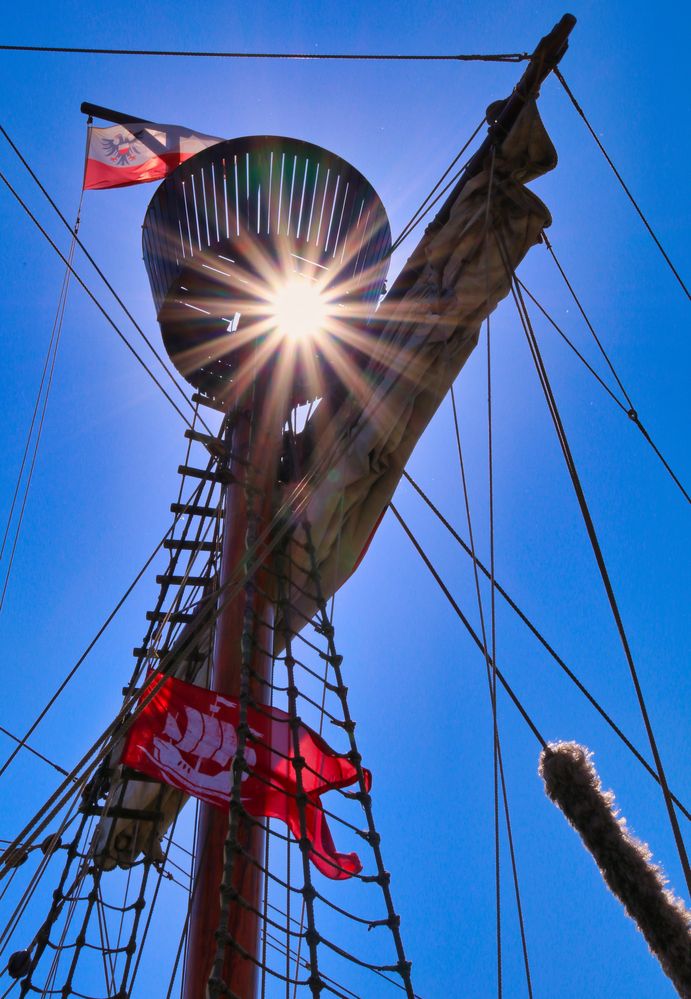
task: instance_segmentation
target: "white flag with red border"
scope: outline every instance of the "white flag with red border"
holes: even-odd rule
[[[112,188],[157,180],[166,176],[183,162],[204,149],[223,141],[221,138],[194,132],[181,126],[131,122],[126,126],[90,127],[84,182],[84,190]]]

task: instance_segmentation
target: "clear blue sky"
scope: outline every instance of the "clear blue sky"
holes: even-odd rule
[[[392,516],[388,514],[362,567],[336,599],[336,624],[365,762],[373,770],[375,810],[417,991],[424,997],[495,995],[490,714],[482,659],[446,605]],[[3,123],[69,216],[79,199],[85,127],[78,108],[82,99],[213,134],[284,133],[322,144],[354,163],[375,185],[398,232],[492,101],[508,94],[521,68],[501,65],[188,61],[2,53]],[[0,619],[5,676],[0,725],[22,732],[115,602],[166,528],[183,450],[182,424],[79,288],[71,292],[46,427],[7,602]],[[672,787],[688,803],[688,508],[638,433],[550,330],[540,323],[537,330],[621,605]],[[506,302],[494,319],[496,538],[496,574],[647,756],[645,739],[626,666],[534,371],[512,306]],[[540,105],[561,160],[556,170],[533,186],[554,213],[551,237],[647,427],[674,468],[690,482],[688,306],[555,79],[548,81]],[[5,11],[3,38],[10,43],[128,47],[309,51],[470,52],[529,50],[566,9],[560,4],[544,3],[286,3],[44,4],[28,0]],[[686,267],[689,217],[685,193],[689,146],[681,105],[688,88],[688,14],[679,3],[574,3],[569,7],[579,20],[562,70],[675,261]],[[674,992],[563,818],[545,798],[536,771],[539,746],[505,698],[500,699],[500,721],[536,997],[668,997]],[[498,617],[497,659],[546,736],[586,743],[634,831],[649,844],[679,893],[683,879],[658,788],[507,611]],[[0,467],[0,515],[9,505],[63,272],[62,266],[6,192],[2,192],[2,463]],[[67,764],[76,760],[115,713],[156,591],[152,573],[138,589],[33,740],[36,747]],[[81,235],[148,333],[158,342],[158,330],[141,255],[140,226],[153,186],[87,194]],[[482,347],[463,370],[457,386],[479,548],[487,556],[485,362]],[[413,454],[410,470],[465,535],[448,401]],[[473,622],[477,617],[469,566],[403,484],[396,497]],[[54,773],[32,758],[18,760],[1,782],[0,835],[10,838],[55,786]],[[601,372],[602,364],[542,247],[521,267],[521,277],[557,316]],[[514,908],[505,865],[505,996],[525,996]],[[64,247],[66,240],[4,143],[0,162]],[[158,997],[154,967],[139,994]],[[391,266],[394,275],[412,247],[410,240]],[[183,910],[170,903],[171,935]]]

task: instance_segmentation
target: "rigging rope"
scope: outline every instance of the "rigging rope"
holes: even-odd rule
[[[541,752],[539,772],[544,781],[547,795],[563,812],[594,858],[607,885],[624,906],[683,999],[691,995],[691,914],[666,886],[666,879],[661,869],[652,863],[650,849],[634,837],[629,830],[625,819],[620,817],[612,792],[604,792],[592,762],[592,754],[575,743],[551,744]]]
[[[459,618],[483,656],[486,657],[486,650],[481,639],[475,631],[430,560],[415,535],[394,504],[390,502],[390,508],[411,542],[440,588],[454,611]],[[496,670],[498,680],[518,710],[535,737],[543,748],[547,743],[530,716],[507,681],[503,673],[497,665]]]
[[[331,587],[332,591],[331,604],[329,612],[329,622],[333,626],[336,593],[337,589],[336,582],[337,567],[340,563],[341,546],[345,509],[345,489],[341,488],[339,506],[339,515],[336,548],[336,554]],[[320,709],[319,725],[318,729],[319,735],[323,735],[323,727],[326,714],[325,709],[328,686],[329,661],[325,661],[322,680],[323,688]],[[299,939],[295,958],[296,968],[295,974],[297,977],[297,968],[300,960],[302,939]],[[305,914],[305,903],[304,899],[301,906],[300,933],[303,929]],[[293,990],[293,999],[297,999],[297,986]]]
[[[490,605],[491,659],[487,664],[490,669],[490,694],[493,728],[493,792],[495,855],[498,996],[502,999],[503,989],[502,967],[500,830],[499,825],[499,771],[500,749],[497,708],[495,587],[494,475],[491,360],[491,337],[489,257],[488,251],[496,152],[496,144],[492,144],[484,225],[486,330],[487,332],[487,363],[486,368],[487,390],[488,477],[490,563]],[[521,935],[525,961],[527,966],[527,947],[521,909],[519,905]],[[453,386],[452,395],[455,427],[460,458],[460,437]],[[473,562],[480,612],[482,614],[477,566]],[[470,535],[470,508],[464,475],[463,480]],[[502,782],[505,804],[507,800],[506,788],[503,784],[503,770],[502,766]],[[514,885],[519,898],[518,881]],[[486,643],[483,620],[483,639]]]
[[[461,444],[457,410],[453,385],[450,389],[453,419],[466,517],[471,548],[473,552],[473,567],[476,595],[489,689],[492,719],[493,777],[494,860],[495,864],[495,897],[497,980],[497,999],[502,999],[503,989],[502,960],[500,855],[499,808],[499,798],[497,752],[499,740],[496,706],[496,685],[495,650],[489,648],[486,631],[485,615],[480,590],[468,490]]]
[[[293,747],[292,764],[296,780],[300,831],[299,846],[302,860],[304,913],[307,923],[305,939],[309,949],[310,990],[314,996],[318,997],[323,986],[318,963],[318,945],[321,939],[316,929],[314,903],[316,894],[312,882],[309,860],[310,842],[307,833],[306,808],[307,800],[304,789],[302,772],[306,762],[300,750],[300,723],[297,711],[297,687],[295,681],[295,660],[292,655],[292,623],[290,613],[290,590],[291,580],[290,563],[286,567],[285,550],[279,554],[279,589],[277,605],[283,625],[283,635],[285,646],[284,660],[287,672],[290,725]],[[302,919],[300,925],[300,940],[302,937]],[[297,980],[298,957],[295,976]]]
[[[173,536],[176,526],[194,507],[202,495],[204,486],[203,480],[195,487],[188,501],[182,506],[180,501],[185,477],[183,476],[178,494],[178,507],[182,507],[175,515],[171,525],[145,562],[83,652],[24,735],[21,740],[17,740],[17,746],[0,768],[0,777],[3,775],[27,740],[35,730],[84,662],[150,566],[169,538]],[[173,552],[170,563],[173,570],[176,566],[179,553]],[[145,643],[146,645],[156,626],[156,622],[152,621]],[[136,668],[129,688],[134,687],[138,673]],[[212,457],[207,464],[210,469],[217,459]],[[183,539],[189,528],[189,520],[183,532]],[[191,562],[187,570],[187,576],[191,568]],[[209,492],[214,488],[211,484]],[[160,609],[160,601],[156,609]],[[165,623],[165,618],[160,627]]]
[[[554,72],[556,76],[577,112],[584,122],[589,132],[608,163],[619,183],[644,225],[671,271],[687,297],[691,300],[691,294],[678,271],[670,259],[635,198],[604,147],[600,139],[565,80],[559,68],[555,65]]]
[[[597,711],[618,737],[655,781],[659,784],[659,778],[656,772],[603,707],[554,649],[538,629],[495,578],[494,585],[497,591],[527,627],[560,668]],[[473,557],[471,549],[409,473],[405,469],[403,475],[441,523],[469,557]],[[691,821],[691,813],[675,794],[671,793],[673,801],[687,819]],[[489,571],[478,557],[476,561],[481,572],[489,579]]]
[[[67,675],[59,685],[42,710],[29,727],[17,746],[5,761],[0,768],[0,777],[3,775],[27,740],[32,734],[65,688],[74,676],[104,633],[158,554],[163,547],[165,540],[171,535],[176,523],[183,514],[177,514],[172,527],[168,529],[162,539],[156,546],[116,604]]]
[[[34,472],[48,404],[62,330],[71,274],[70,266],[74,256],[75,244],[78,239],[78,234],[83,196],[83,191],[79,200],[74,227],[66,223],[72,234],[66,269],[64,275],[38,390],[8,516],[5,530],[0,549],[0,560],[2,560],[11,527],[33,436],[33,446],[18,516],[12,541],[9,558],[0,594],[0,612],[3,607],[13,565]],[[38,425],[34,436],[37,417]]]
[[[497,961],[497,984],[499,998],[503,994],[502,949],[499,808],[499,786],[501,785],[513,879],[527,987],[529,995],[532,999],[532,986],[516,859],[510,817],[497,717],[496,682],[497,678],[496,657],[496,641],[492,633],[492,652],[488,649],[484,611],[477,570],[479,560],[475,556],[474,541],[466,476],[460,440],[460,433],[453,385],[451,393],[453,417],[467,520],[473,560],[475,585],[481,629],[482,643],[484,648],[493,724],[493,790],[495,857]],[[489,577],[493,592],[495,584],[492,558]],[[495,608],[492,600],[491,609],[491,627],[493,630]],[[491,417],[491,390],[488,394],[488,416]],[[490,451],[490,469],[492,468],[491,453],[491,435],[489,435]],[[490,535],[493,531],[493,515],[490,519]],[[487,384],[491,389],[491,378]]]
[[[312,52],[304,53],[222,51],[201,51],[67,47],[0,44],[0,51],[72,54],[131,56],[153,56],[201,58],[251,59],[318,61],[328,60],[349,61],[369,61],[492,62],[518,63],[530,60],[531,55],[527,53],[465,54],[451,54],[319,53]]]
[[[0,732],[12,740],[22,748],[26,749],[27,751],[47,764],[64,776],[68,776],[68,771],[57,763],[27,744],[26,739],[21,739],[13,734],[1,725]]]
[[[434,186],[404,226],[399,235],[393,242],[389,251],[390,257],[406,238],[407,238],[434,206],[453,185],[467,167],[467,162],[460,167],[437,195],[433,199],[433,196],[460,158],[466,151],[486,123],[487,119],[483,118]]]
[[[394,940],[398,961],[395,967],[404,985],[408,999],[415,999],[411,978],[411,964],[406,958],[400,931],[400,917],[396,914],[390,889],[390,876],[384,866],[380,846],[380,837],[375,827],[372,809],[372,800],[365,781],[361,758],[355,736],[355,723],[351,717],[347,700],[347,688],[344,683],[341,667],[342,659],[335,647],[333,626],[329,619],[326,602],[323,596],[310,524],[306,519],[303,524],[311,566],[310,575],[315,588],[319,629],[327,641],[328,661],[334,672],[337,693],[343,714],[343,728],[347,733],[350,745],[350,759],[357,769],[359,791],[356,796],[362,806],[367,822],[366,838],[374,853],[377,869],[376,881],[381,887],[387,911],[387,922]]]
[[[194,405],[179,384],[164,360],[104,273],[78,235],[78,225],[71,228],[64,214],[59,207],[4,127],[0,123],[0,132],[25,168],[61,221],[73,233],[77,244],[85,256],[123,311],[163,369],[170,380],[189,407],[194,409]],[[210,434],[210,429],[197,413],[197,417]],[[80,210],[84,194],[82,189],[80,200]]]
[[[590,542],[604,586],[629,670],[656,767],[677,849],[689,892],[691,892],[691,868],[669,789],[665,773],[635,664],[607,568],[587,502],[550,383],[520,287],[512,279],[512,293],[556,432],[581,512]],[[508,275],[510,270],[504,244],[498,233],[498,244]]]
[[[106,309],[100,302],[66,257],[61,251],[45,229],[34,215],[4,174],[0,170],[0,178],[14,198],[67,267],[118,336],[159,389],[190,430],[192,425],[187,417],[173,399],[146,362],[140,355]]]
[[[637,410],[617,373],[574,288],[555,253],[552,244],[543,230],[543,239],[546,247],[597,345],[626,401],[626,406],[621,403],[557,325],[542,306],[517,278],[518,283],[557,331],[586,365],[642,434],[687,501],[691,503],[691,497],[682,484],[658,448],[641,422]]]

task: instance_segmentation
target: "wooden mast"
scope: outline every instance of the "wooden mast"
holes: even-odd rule
[[[220,584],[222,609],[215,626],[211,689],[237,699],[241,683],[241,647],[247,598],[243,589],[230,601],[226,596],[246,556],[248,517],[246,488],[250,475],[257,516],[258,535],[272,518],[282,434],[282,420],[274,407],[274,419],[266,417],[266,408],[258,392],[252,410],[235,410],[227,439],[231,456],[228,466],[231,480],[225,487],[225,517],[221,559]],[[205,999],[217,949],[216,933],[219,921],[226,840],[229,826],[229,813],[201,802],[195,849],[195,864],[183,989],[184,999]],[[228,995],[251,999],[255,995],[258,969],[259,920],[264,856],[264,831],[260,824],[240,818],[237,845],[243,850],[234,854],[232,888],[242,900],[230,903],[227,933],[236,943],[225,947],[223,979]],[[274,609],[272,579],[260,569],[254,578],[257,588],[253,597],[254,619],[251,698],[261,703],[269,698],[262,682],[270,680]]]

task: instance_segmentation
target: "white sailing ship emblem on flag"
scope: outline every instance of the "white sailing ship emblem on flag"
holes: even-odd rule
[[[228,804],[232,789],[232,762],[237,750],[237,731],[231,723],[213,716],[219,710],[218,706],[212,706],[210,715],[203,713],[195,707],[185,704],[182,717],[171,712],[167,715],[163,732],[152,739],[152,750],[142,747],[144,753],[164,774],[189,793],[197,796],[201,793],[218,799],[219,803]],[[251,768],[256,765],[256,751],[247,745],[244,752],[246,762]],[[251,737],[256,740],[261,740],[261,733],[251,730]],[[244,782],[250,775],[246,772],[241,775]]]

